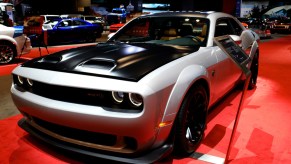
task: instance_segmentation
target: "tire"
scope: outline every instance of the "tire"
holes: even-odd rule
[[[249,90],[254,89],[256,87],[258,74],[259,60],[259,55],[257,52],[254,57],[250,68],[251,72],[251,76],[248,87]]]
[[[183,101],[179,111],[175,122],[174,151],[176,155],[180,156],[184,156],[188,155],[194,151],[199,145],[204,136],[204,132],[206,125],[207,112],[208,104],[208,98],[207,93],[205,89],[202,85],[198,84],[193,86],[187,94]]]
[[[7,42],[0,41],[0,64],[4,64],[11,63],[13,61],[17,54],[16,49],[11,43]]]

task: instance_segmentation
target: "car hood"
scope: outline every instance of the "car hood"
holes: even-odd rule
[[[95,46],[86,46],[62,51],[43,57],[31,60],[23,64],[22,67],[27,67],[73,73],[84,74],[107,77],[132,81],[137,81],[152,71],[174,60],[189,54],[198,50],[200,47],[186,47],[166,45],[143,43],[135,43],[131,44],[119,43],[102,43]]]

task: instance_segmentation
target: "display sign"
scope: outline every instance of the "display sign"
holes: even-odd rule
[[[24,20],[24,26],[23,33],[29,35],[37,34],[40,35],[42,34],[42,26],[44,22],[44,17],[42,16],[29,16],[31,17],[26,17]]]
[[[6,12],[9,17],[9,20],[10,18],[13,22],[14,21],[13,10],[13,6],[12,5],[10,6],[11,5],[6,5],[5,8]]]
[[[235,62],[237,66],[241,68],[246,75],[248,75],[250,74],[250,70],[247,68],[247,64],[252,60],[249,57],[242,49],[239,45],[235,43],[233,39],[228,35],[224,35],[224,36],[215,37],[214,40],[214,41],[229,57]]]

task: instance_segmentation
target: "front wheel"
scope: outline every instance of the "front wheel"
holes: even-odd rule
[[[175,126],[175,131],[174,150],[177,155],[181,155],[183,156],[188,155],[194,151],[199,145],[204,135],[204,131],[206,126],[206,122],[208,103],[208,98],[207,93],[203,85],[194,85],[190,90],[183,101],[176,119]]]
[[[12,62],[15,57],[17,52],[16,51],[15,47],[13,46],[14,45],[7,42],[0,42],[0,64],[6,64]]]

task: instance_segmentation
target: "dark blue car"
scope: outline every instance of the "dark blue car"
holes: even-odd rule
[[[67,44],[69,43],[90,42],[94,42],[97,38],[101,37],[102,31],[103,33],[103,28],[101,25],[95,24],[90,23],[81,19],[75,18],[71,18],[73,19],[58,19],[50,20],[44,23],[43,26],[43,36],[32,35],[30,37],[34,46],[38,45],[43,43],[43,39],[47,46],[48,45]]]

